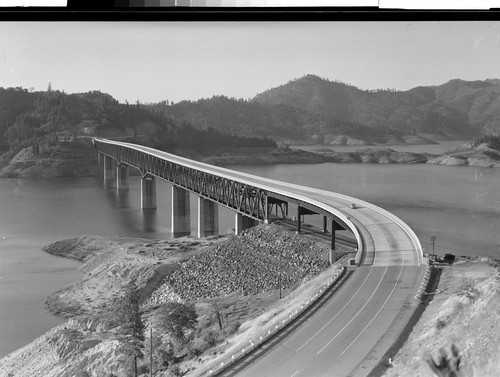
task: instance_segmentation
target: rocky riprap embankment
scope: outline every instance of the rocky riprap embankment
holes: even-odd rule
[[[202,253],[194,256],[182,264],[172,275],[168,276],[160,287],[152,295],[153,303],[160,303],[175,294],[187,300],[194,300],[222,296],[237,292],[242,295],[253,295],[263,292],[279,289],[280,280],[283,289],[299,284],[304,278],[311,277],[328,267],[329,247],[325,244],[301,237],[276,225],[261,225],[248,230],[240,236],[231,237],[223,242],[210,246]]]

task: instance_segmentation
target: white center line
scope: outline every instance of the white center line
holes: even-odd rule
[[[348,346],[340,355],[341,356],[347,351],[362,334],[370,325],[375,319],[385,306],[392,295],[397,285],[402,273],[404,266],[405,259],[405,255],[404,251],[402,251],[403,257],[403,262],[397,279],[389,295],[382,306],[381,307],[371,320],[363,329],[360,333]]]
[[[299,370],[298,370],[293,374],[290,376],[293,377],[299,373],[301,371]]]
[[[344,327],[323,347],[317,352],[317,356],[318,355],[330,345],[357,317],[364,309],[366,307],[377,291],[388,269],[388,266],[386,266],[383,274],[376,287],[373,291],[371,295],[365,303]]]
[[[356,296],[362,288],[368,279],[370,275],[372,272],[374,266],[372,265],[370,268],[370,270],[362,284],[351,298],[342,308],[337,314],[333,317],[322,327],[308,340],[300,347],[298,348],[296,352],[298,352],[304,347],[312,340],[332,322],[349,304]]]

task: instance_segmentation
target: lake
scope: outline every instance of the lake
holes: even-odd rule
[[[95,177],[33,180],[21,179],[0,179],[0,357],[14,351],[63,321],[47,313],[44,308],[45,298],[51,293],[81,278],[78,262],[50,256],[42,251],[42,247],[56,240],[90,234],[152,238],[170,238],[170,184],[158,181],[158,210],[141,210],[140,205],[140,177],[132,176],[129,191],[119,193],[113,189],[103,190],[101,180]],[[431,251],[430,235],[437,236],[435,250],[438,254],[448,253],[490,256],[498,255],[500,240],[500,169],[423,165],[325,164],[311,165],[232,166],[233,169],[284,181],[313,186],[346,194],[372,202],[394,213],[412,226],[427,252]],[[234,227],[234,216],[228,209],[220,208],[220,233],[225,233]],[[306,222],[319,222],[319,216],[306,216]],[[192,213],[195,213],[196,203],[192,195]],[[192,215],[192,227],[194,235],[196,218]]]

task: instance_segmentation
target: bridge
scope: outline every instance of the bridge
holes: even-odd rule
[[[198,196],[197,235],[201,237],[218,233],[218,206],[224,206],[235,212],[235,234],[259,222],[267,223],[275,216],[287,217],[290,202],[296,205],[297,232],[301,232],[301,223],[304,215],[319,215],[323,217],[323,232],[331,238],[330,263],[334,260],[336,230],[348,230],[353,234],[357,247],[355,262],[356,268],[341,290],[319,311],[289,336],[277,345],[261,349],[246,362],[240,363],[225,371],[225,375],[252,376],[363,376],[368,375],[400,333],[418,303],[414,297],[423,277],[423,252],[419,240],[411,228],[395,215],[370,203],[345,195],[260,177],[203,163],[135,144],[94,138],[93,143],[104,166],[104,187],[115,187],[119,190],[128,188],[129,166],[138,169],[141,175],[141,208],[156,208],[156,178],[172,183],[172,233],[175,237],[190,234],[190,192]]]

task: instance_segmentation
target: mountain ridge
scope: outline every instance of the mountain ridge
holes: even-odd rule
[[[269,139],[285,144],[314,143],[329,145],[405,143],[407,139],[417,143],[430,139],[424,135],[434,134],[437,138],[470,139],[485,134],[498,134],[500,130],[500,79],[491,79],[470,81],[454,79],[440,85],[415,87],[404,91],[390,89],[362,90],[352,85],[308,74],[262,92],[247,100],[218,95],[194,101],[122,104],[108,94],[97,91],[69,94],[49,89],[45,92],[30,92],[22,88],[0,88],[0,147],[0,153],[19,145],[26,146],[42,137],[92,135],[133,139],[156,147],[171,148],[173,144],[184,147],[201,148],[210,139],[222,145],[244,143],[270,145]]]

